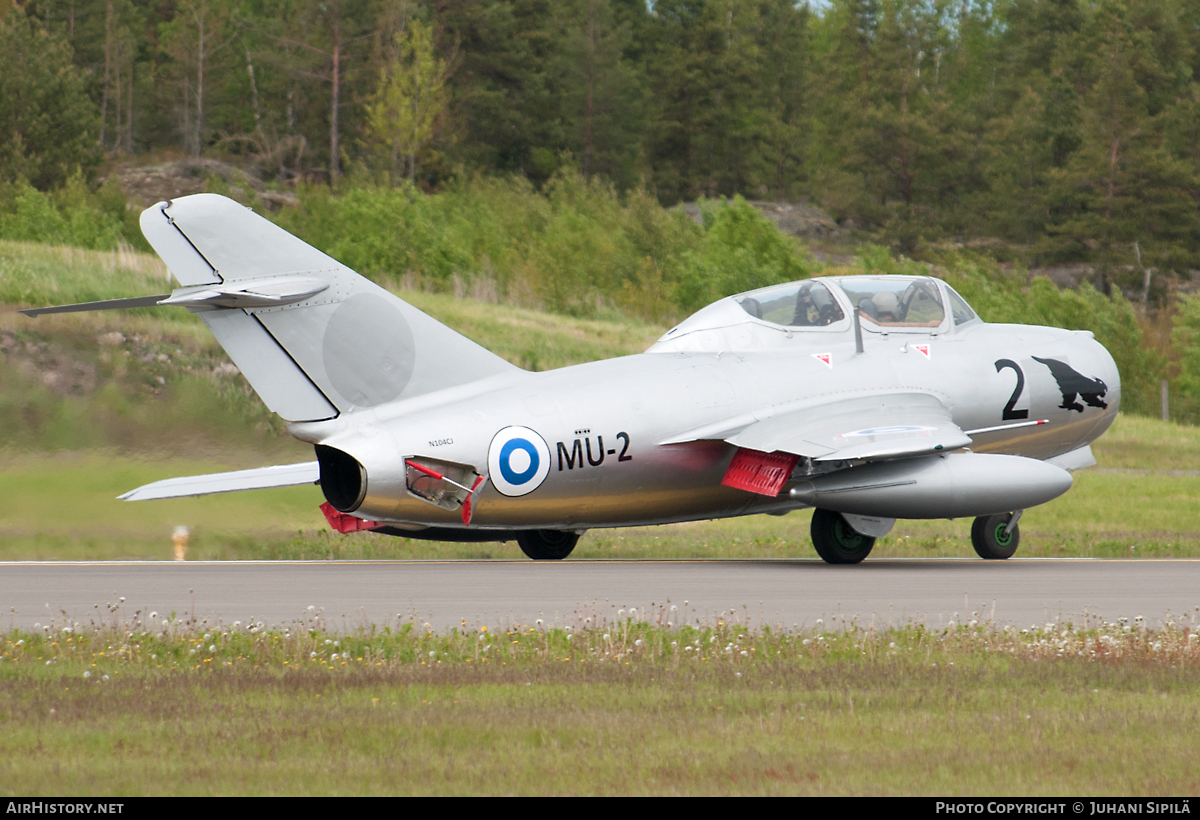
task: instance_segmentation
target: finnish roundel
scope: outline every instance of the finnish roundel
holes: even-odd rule
[[[501,430],[493,439],[489,448],[488,463],[490,480],[499,492],[506,496],[513,497],[526,495],[542,484],[550,470],[551,456],[548,446],[540,435],[529,428],[514,426]]]

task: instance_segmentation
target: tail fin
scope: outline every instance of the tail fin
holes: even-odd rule
[[[234,201],[214,194],[200,194],[159,203],[141,214],[143,234],[184,286],[219,285],[270,294],[289,291],[279,279],[317,281],[317,291],[296,300],[261,306],[218,307],[199,311],[203,320],[267,405],[289,422],[328,419],[345,412],[468,383],[517,368]]]

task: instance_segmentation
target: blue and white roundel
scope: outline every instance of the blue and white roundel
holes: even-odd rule
[[[540,435],[529,428],[515,426],[502,429],[493,439],[489,449],[488,464],[491,481],[499,492],[506,496],[514,497],[526,495],[542,484],[548,474],[551,464],[551,456],[548,446]]]

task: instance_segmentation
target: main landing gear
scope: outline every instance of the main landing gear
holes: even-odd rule
[[[855,531],[841,514],[817,508],[813,513],[811,528],[811,536],[816,551],[825,562],[832,564],[856,564],[864,560],[871,552],[876,539]],[[971,539],[975,550],[982,559],[999,560],[1010,558],[1015,552],[1020,542],[1020,532],[1017,523],[1024,511],[977,517],[974,521],[971,532]]]
[[[565,558],[573,551],[580,537],[578,533],[566,531],[548,530],[529,530],[516,532],[516,540],[522,551],[530,558],[536,560],[561,560]]]
[[[1017,522],[1024,511],[979,517],[975,519],[971,532],[972,543],[977,554],[982,558],[992,560],[1007,559],[1015,553],[1020,541],[1020,533]]]
[[[856,564],[862,561],[870,554],[876,539],[859,533],[853,529],[841,514],[817,508],[813,513],[810,532],[815,549],[823,560],[831,564]]]

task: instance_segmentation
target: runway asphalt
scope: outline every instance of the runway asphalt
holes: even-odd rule
[[[674,604],[673,622],[710,620],[732,610],[753,625],[812,627],[819,618],[831,629],[855,617],[860,624],[917,621],[933,626],[970,617],[1026,627],[1060,619],[1081,624],[1086,614],[1111,620],[1143,616],[1153,625],[1169,615],[1200,620],[1200,559],[1137,560],[1045,559],[978,560],[892,559],[834,568],[815,560],[712,561],[610,561],[162,562],[0,562],[0,629],[111,620],[113,605],[120,620],[154,611],[198,620],[286,625],[320,612],[329,628],[343,630],[371,622],[380,626],[411,617],[444,630],[465,621],[470,626],[536,622],[581,624],[585,617],[615,618],[618,609],[633,607],[649,616]]]

